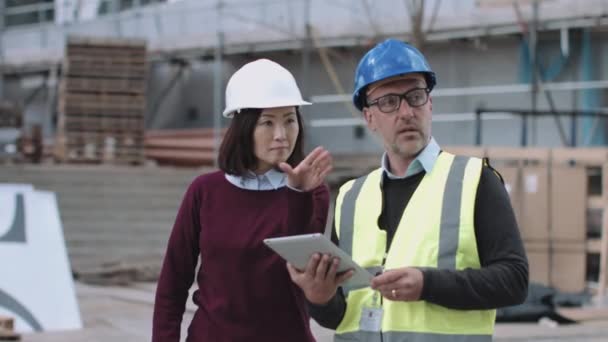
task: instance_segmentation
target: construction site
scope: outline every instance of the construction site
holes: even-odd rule
[[[437,77],[437,87],[430,93],[433,103],[432,134],[443,150],[459,155],[486,158],[502,176],[516,217],[530,267],[530,290],[526,308],[510,307],[498,313],[494,341],[604,341],[608,340],[608,187],[608,0],[177,0],[0,0],[0,341],[150,341],[156,284],[179,205],[190,183],[200,174],[217,170],[220,144],[230,120],[223,117],[226,84],[231,75],[246,63],[263,57],[277,62],[294,74],[304,98],[314,104],[301,108],[307,152],[321,145],[333,155],[333,170],[326,179],[334,199],[339,186],[380,166],[383,147],[352,103],[355,68],[365,52],[388,37],[408,42],[424,53]],[[317,341],[332,341],[334,331],[310,323]],[[189,298],[182,326],[185,332],[197,308]]]

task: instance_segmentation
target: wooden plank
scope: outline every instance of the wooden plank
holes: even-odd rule
[[[147,65],[143,63],[130,62],[126,60],[120,60],[100,59],[96,60],[92,59],[81,59],[77,60],[65,60],[64,69],[68,74],[74,72],[86,72],[89,70],[93,71],[104,70],[114,71],[125,70],[130,73],[139,73],[143,75],[147,69]],[[127,75],[123,75],[123,77],[128,77]]]
[[[118,128],[125,127],[143,127],[144,123],[144,118],[142,117],[132,116],[120,117],[97,115],[66,115],[70,123],[69,124],[96,127],[114,127]]]
[[[180,165],[187,166],[194,166],[213,165],[216,158],[216,156],[213,152],[205,151],[178,151],[171,149],[145,149],[145,155],[146,159],[152,159],[162,164]]]
[[[139,130],[135,131],[126,131],[118,133],[112,132],[101,132],[103,133],[95,132],[71,131],[64,132],[63,137],[70,139],[81,139],[102,140],[106,138],[111,137],[118,139],[134,139],[138,141],[144,141],[143,130]]]
[[[104,104],[103,106],[96,104],[92,105],[80,104],[69,104],[61,99],[58,105],[58,111],[64,115],[75,117],[92,117],[119,118],[143,118],[144,115],[145,105],[132,106],[124,105],[115,106],[111,104]]]
[[[132,79],[124,78],[118,79],[96,78],[66,77],[63,81],[60,87],[60,92],[102,92],[111,94],[116,93],[120,94],[123,93],[127,95],[134,94],[142,94],[145,92],[146,82],[142,79]]]
[[[182,150],[194,150],[198,149],[209,150],[213,150],[214,146],[214,140],[209,138],[178,138],[180,139],[172,138],[145,138],[145,148],[160,148]]]
[[[170,149],[146,149],[145,152],[146,156],[157,158],[165,158],[169,159],[173,158],[188,159],[196,160],[203,159],[211,159],[215,158],[215,154],[213,152],[205,151],[177,151]]]
[[[79,131],[91,130],[95,131],[99,130],[104,131],[144,131],[144,122],[143,118],[133,118],[129,117],[125,118],[89,117],[86,116],[80,117],[75,116],[73,117],[69,117],[65,124],[66,130]]]
[[[125,125],[120,125],[112,126],[111,123],[108,125],[101,124],[97,126],[67,123],[66,122],[65,131],[66,134],[74,133],[79,134],[79,133],[114,136],[129,135],[137,134],[139,137],[140,133],[143,137],[143,128],[141,124]]]
[[[181,138],[214,137],[214,128],[196,128],[194,129],[173,129],[151,130],[146,130],[146,138],[154,138],[158,137],[169,138]],[[221,134],[225,134],[226,129],[222,129]]]
[[[91,69],[84,67],[80,68],[71,68],[67,70],[65,75],[72,77],[119,77],[140,78],[144,78],[145,74],[143,70],[135,70],[127,68],[99,68]]]
[[[145,96],[141,95],[125,94],[114,94],[110,95],[98,94],[76,94],[67,92],[62,94],[66,102],[81,103],[109,104],[122,104],[145,103]]]
[[[108,56],[104,58],[68,58],[64,63],[64,68],[69,72],[81,69],[85,69],[84,71],[89,68],[98,70],[102,69],[107,70],[121,70],[125,69],[132,72],[145,72],[148,66],[146,62],[142,60],[130,59],[111,56]]]
[[[113,65],[115,64],[120,65],[131,64],[139,66],[146,65],[147,63],[144,53],[140,56],[125,55],[115,54],[110,55],[99,53],[100,54],[80,55],[67,55],[69,63],[97,63]]]

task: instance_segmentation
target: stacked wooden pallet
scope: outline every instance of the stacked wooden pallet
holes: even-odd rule
[[[210,128],[198,128],[196,129],[158,130],[147,131],[145,135],[145,155],[146,159],[153,160],[162,165],[185,166],[194,167],[214,165],[216,158],[215,141],[214,130]],[[222,139],[223,135],[226,131],[222,130],[219,138]]]
[[[111,40],[72,38],[67,43],[59,96],[59,107],[58,134],[55,148],[58,159],[67,162],[82,162],[128,164],[138,164],[143,162],[144,124],[146,80],[147,67],[145,42],[137,40]]]

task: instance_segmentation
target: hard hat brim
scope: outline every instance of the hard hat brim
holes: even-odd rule
[[[271,105],[266,104],[266,105],[258,107],[254,106],[249,106],[245,108],[236,107],[234,108],[227,108],[223,111],[222,115],[227,118],[232,118],[234,115],[234,113],[243,109],[250,108],[260,109],[275,108],[282,107],[297,106],[295,107],[301,106],[312,105],[312,103],[306,101],[300,100],[302,101],[291,101],[283,103],[278,103]]]

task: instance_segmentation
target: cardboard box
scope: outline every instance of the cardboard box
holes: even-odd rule
[[[505,187],[510,198],[511,204],[513,208],[520,232],[522,231],[521,221],[521,208],[522,200],[521,195],[520,176],[519,167],[513,166],[499,166],[494,168],[500,173],[503,178]]]
[[[571,165],[579,165],[600,166],[608,161],[608,149],[599,147],[597,148],[554,148],[551,153],[552,164]]]
[[[587,193],[587,176],[585,168],[581,166],[567,167],[561,167],[556,165],[552,167],[551,184],[551,239],[555,241],[585,242],[586,237],[587,228],[586,219]]]
[[[550,267],[549,244],[547,241],[541,242],[534,242],[524,241],[524,244],[529,265],[529,274],[530,276],[529,281],[546,285],[550,285],[550,278],[549,273]]]
[[[550,157],[550,150],[547,148],[525,147],[527,148],[509,147],[487,147],[486,153],[491,163],[496,163],[500,164],[509,163],[515,163],[519,165],[530,164],[541,165],[548,164]]]
[[[549,199],[548,192],[549,188],[548,173],[548,166],[524,166],[521,170],[521,176],[520,180],[521,192],[520,219],[519,223],[523,240],[542,241],[547,241],[549,238]]]
[[[550,275],[551,285],[561,291],[578,293],[585,290],[586,284],[586,246],[584,242],[565,242],[557,243],[551,243],[551,270]]]

